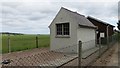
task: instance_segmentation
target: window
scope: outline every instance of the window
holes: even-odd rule
[[[61,36],[65,35],[69,35],[69,23],[59,23],[61,24],[56,24],[56,35],[63,35]]]
[[[63,35],[69,35],[69,23],[64,23],[63,26]]]
[[[57,30],[57,35],[62,35],[62,24],[56,24]]]

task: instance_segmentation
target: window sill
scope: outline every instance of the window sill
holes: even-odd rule
[[[60,35],[62,36],[59,35],[54,36],[57,38],[70,38],[70,36],[68,35]]]

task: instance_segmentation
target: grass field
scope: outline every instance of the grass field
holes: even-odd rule
[[[11,52],[19,51],[24,50],[35,48],[36,48],[36,35],[11,35],[10,38],[10,40]],[[44,47],[49,47],[50,41],[49,35],[38,35],[38,46],[39,48]],[[6,35],[2,35],[2,53],[8,53],[8,36]]]

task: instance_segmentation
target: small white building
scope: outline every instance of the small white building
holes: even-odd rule
[[[96,26],[93,25],[85,16],[80,14],[76,12],[74,12],[65,8],[61,7],[60,11],[58,13],[52,22],[49,27],[50,29],[50,50],[54,50],[70,46],[76,46],[74,47],[73,48],[64,50],[66,52],[73,52],[77,53],[78,51],[78,45],[77,45],[80,39],[83,42],[88,42],[86,41],[94,40],[94,41],[93,45],[82,45],[82,49],[83,51],[93,47],[95,46],[96,32],[95,34],[96,30]],[[61,50],[62,52],[62,49]]]

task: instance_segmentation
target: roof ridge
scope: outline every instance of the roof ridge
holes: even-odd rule
[[[103,23],[104,24],[113,26],[115,26],[108,23],[98,19],[99,18],[95,18],[91,16],[87,16],[87,18],[91,18]]]
[[[76,12],[75,12],[63,7],[60,8],[63,9],[64,9],[71,12],[81,16],[85,17],[85,16]]]
[[[89,16],[87,16],[93,19],[97,20],[104,23],[105,24],[109,24],[105,22],[96,18]]]

